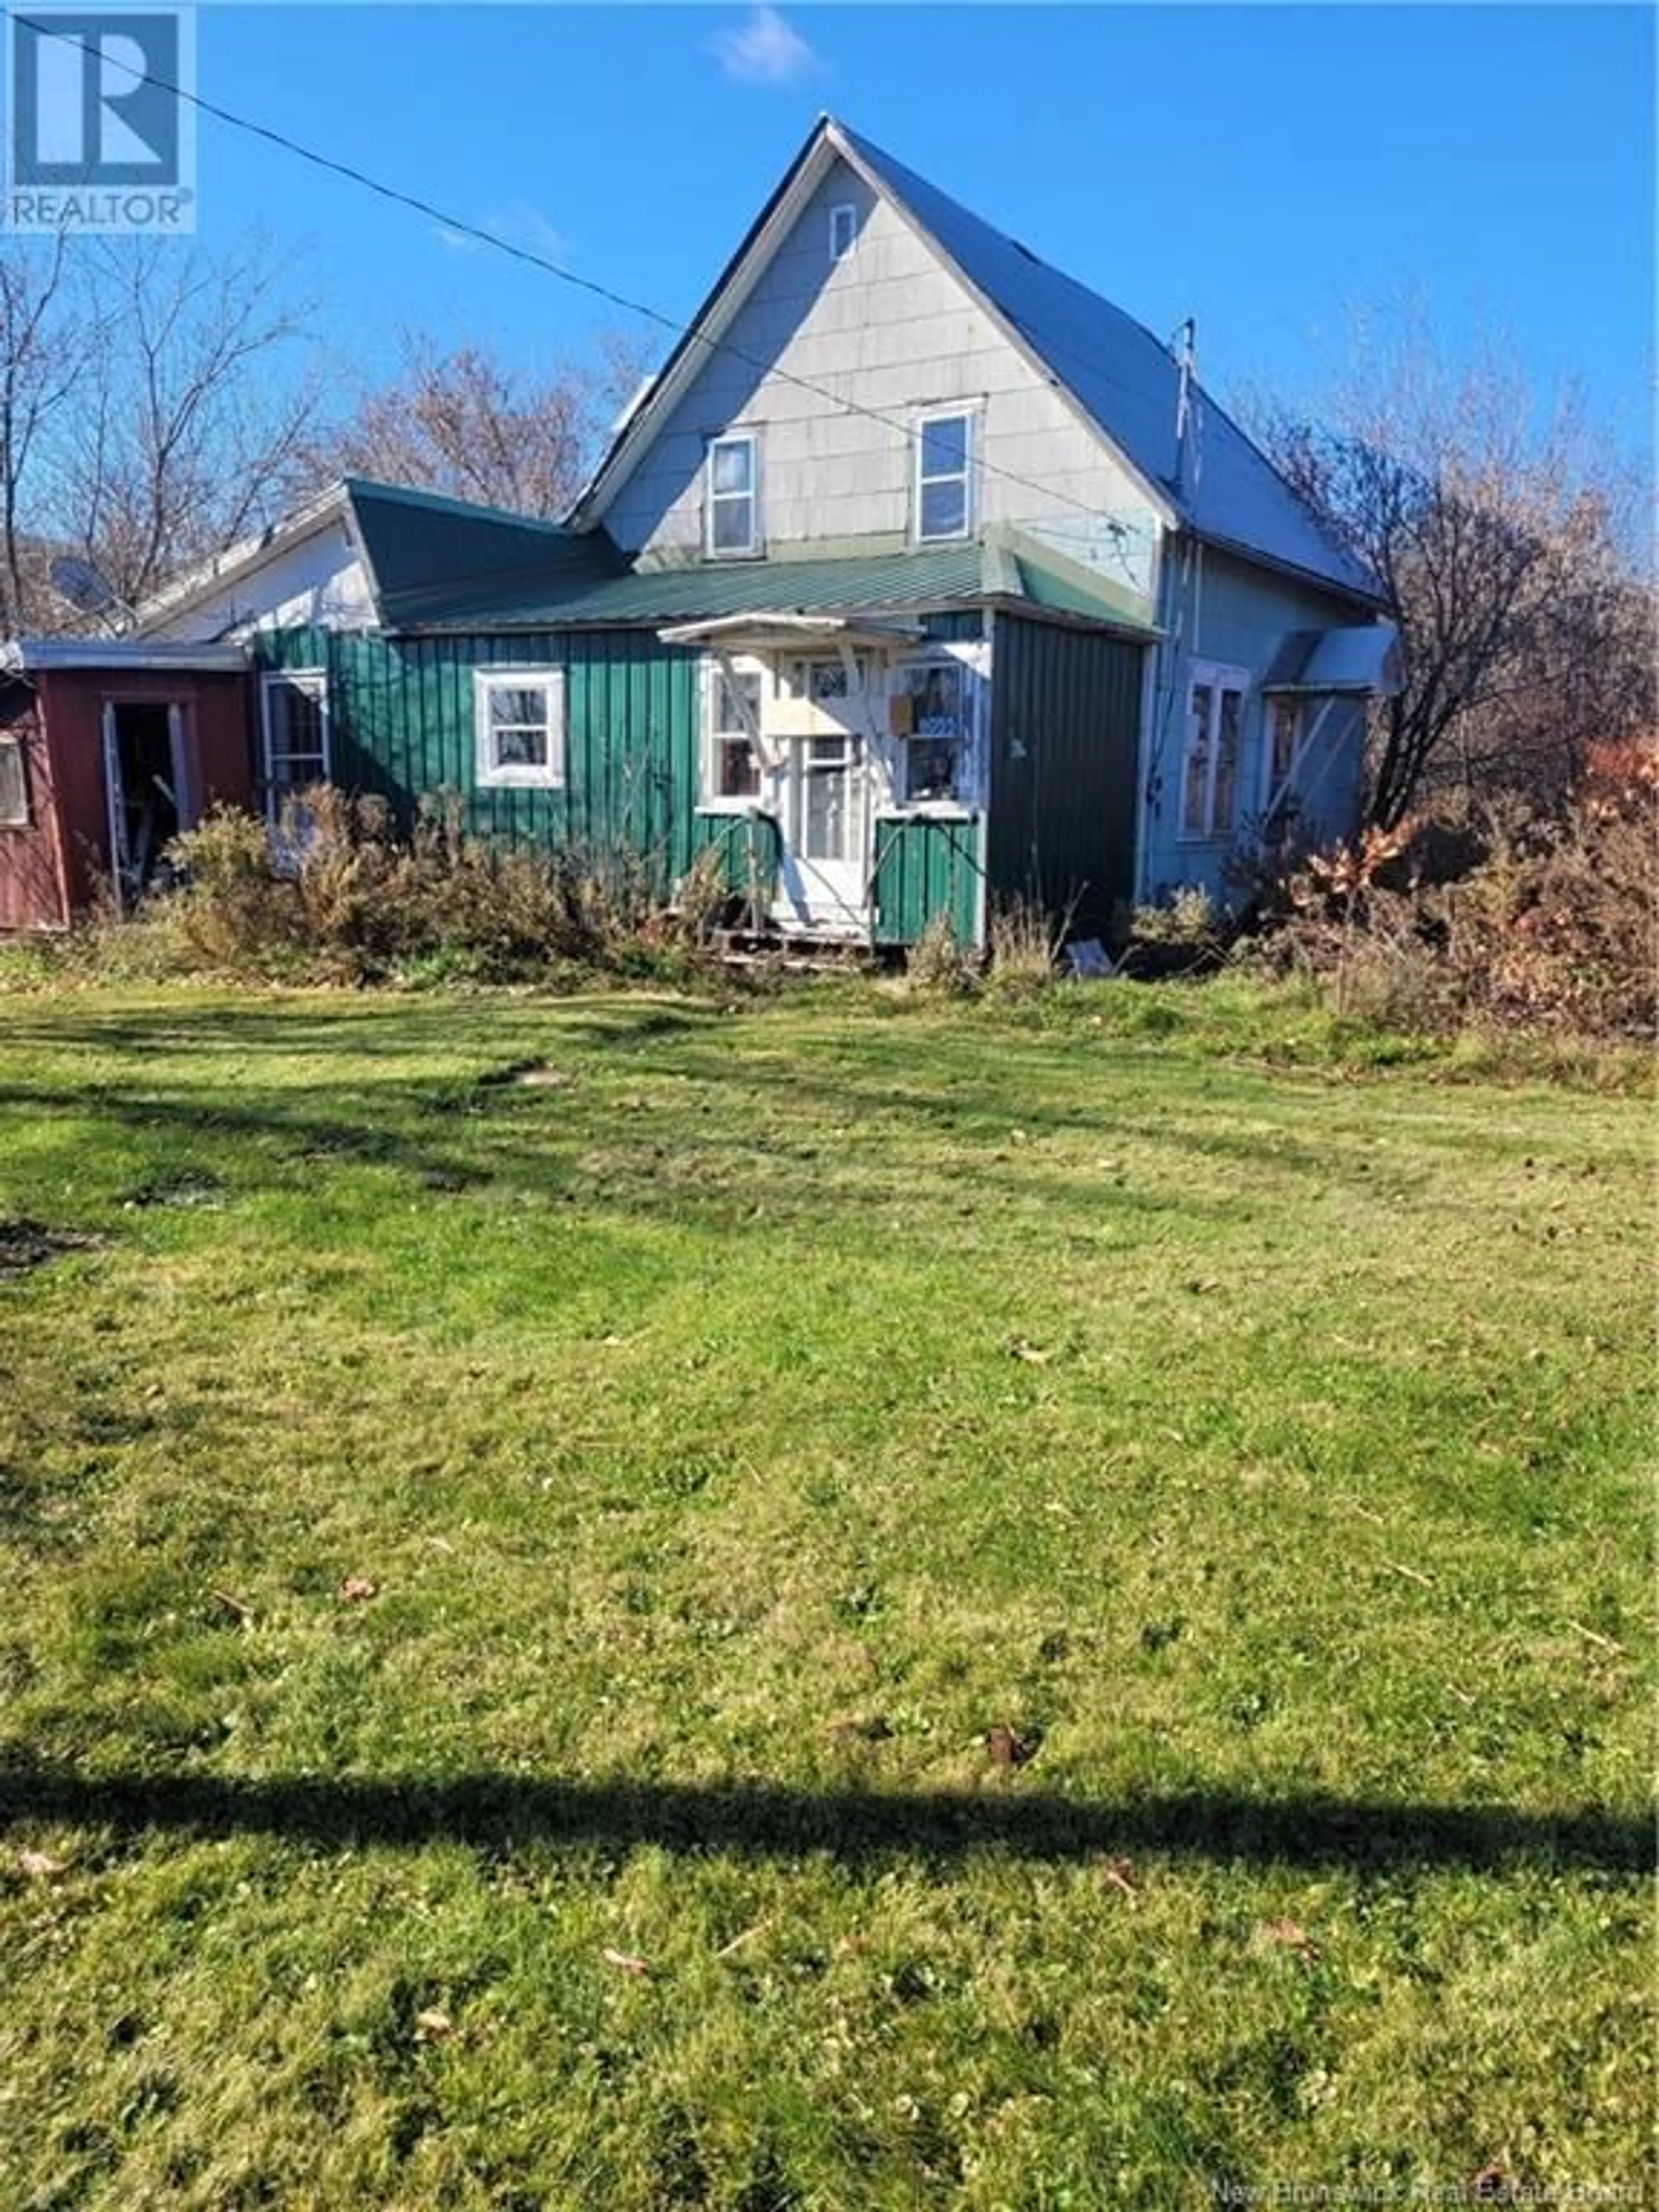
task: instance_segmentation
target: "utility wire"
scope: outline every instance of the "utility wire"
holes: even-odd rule
[[[911,424],[858,403],[748,351],[727,339],[709,339],[661,310],[574,271],[413,193],[160,76],[146,74],[143,80],[188,103],[198,111],[364,190],[387,203],[417,214],[452,233],[491,248],[625,312],[642,318],[673,333],[677,346],[688,342],[702,348],[708,357],[723,354],[762,374],[825,401],[842,413],[864,418],[897,433],[919,450],[922,436]],[[1091,503],[978,456],[975,464],[981,473],[993,475],[1108,524],[1115,538],[1123,532]],[[39,36],[54,38],[94,58],[103,58],[98,48],[58,27],[16,15],[11,20]]]

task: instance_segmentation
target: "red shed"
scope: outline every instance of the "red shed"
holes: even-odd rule
[[[125,906],[152,881],[168,840],[218,801],[248,806],[254,801],[253,682],[242,647],[217,643],[180,645],[145,640],[23,640],[0,648],[0,932],[62,928],[107,884]]]

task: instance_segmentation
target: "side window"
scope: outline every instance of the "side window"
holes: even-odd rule
[[[703,781],[703,803],[715,807],[740,805],[759,797],[760,768],[755,743],[762,701],[762,675],[757,669],[731,670],[716,662],[709,662],[705,670],[705,735]]]
[[[710,441],[707,459],[706,550],[712,557],[733,557],[752,554],[759,550],[758,500],[758,441],[753,433],[722,436]]]
[[[1218,838],[1230,836],[1234,829],[1237,802],[1243,703],[1249,679],[1243,671],[1195,662],[1189,677],[1182,774],[1181,834],[1190,838]]]
[[[564,781],[564,694],[562,676],[556,671],[489,667],[474,671],[476,780],[481,788],[558,788]]]
[[[17,735],[0,733],[0,827],[26,827],[30,820],[27,774],[22,739]]]
[[[1261,805],[1266,808],[1285,801],[1301,742],[1304,714],[1300,701],[1276,696],[1266,702],[1266,732]]]
[[[969,732],[967,672],[959,662],[907,665],[900,669],[893,722],[902,747],[902,799],[907,803],[960,802],[967,797]]]
[[[332,770],[327,678],[325,671],[313,669],[267,673],[262,683],[264,775],[268,816],[275,823],[287,799],[312,785],[329,781]]]

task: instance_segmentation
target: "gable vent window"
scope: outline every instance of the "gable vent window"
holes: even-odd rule
[[[757,484],[757,439],[750,433],[714,439],[709,444],[708,461],[707,550],[712,556],[740,556],[758,550]]]
[[[832,260],[838,261],[847,258],[852,252],[856,241],[858,225],[856,208],[851,203],[833,205],[830,210],[830,251]]]
[[[924,416],[918,425],[916,441],[915,536],[921,543],[957,538],[969,534],[971,515],[970,486],[974,417],[964,412]]]

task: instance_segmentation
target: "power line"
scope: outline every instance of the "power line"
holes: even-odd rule
[[[185,102],[199,112],[406,210],[412,211],[450,232],[494,250],[627,313],[637,315],[674,334],[676,343],[701,346],[708,358],[721,353],[759,373],[825,401],[838,410],[896,431],[909,444],[920,449],[922,434],[910,424],[835,392],[823,386],[752,354],[728,339],[710,339],[663,311],[576,272],[403,188],[160,76],[147,73],[143,80]],[[1115,537],[1123,532],[1091,503],[978,456],[976,468],[1098,520],[1105,520]],[[100,50],[63,30],[21,15],[12,19],[24,28],[76,47],[89,58],[103,59]],[[1129,392],[1097,369],[1103,380]]]

